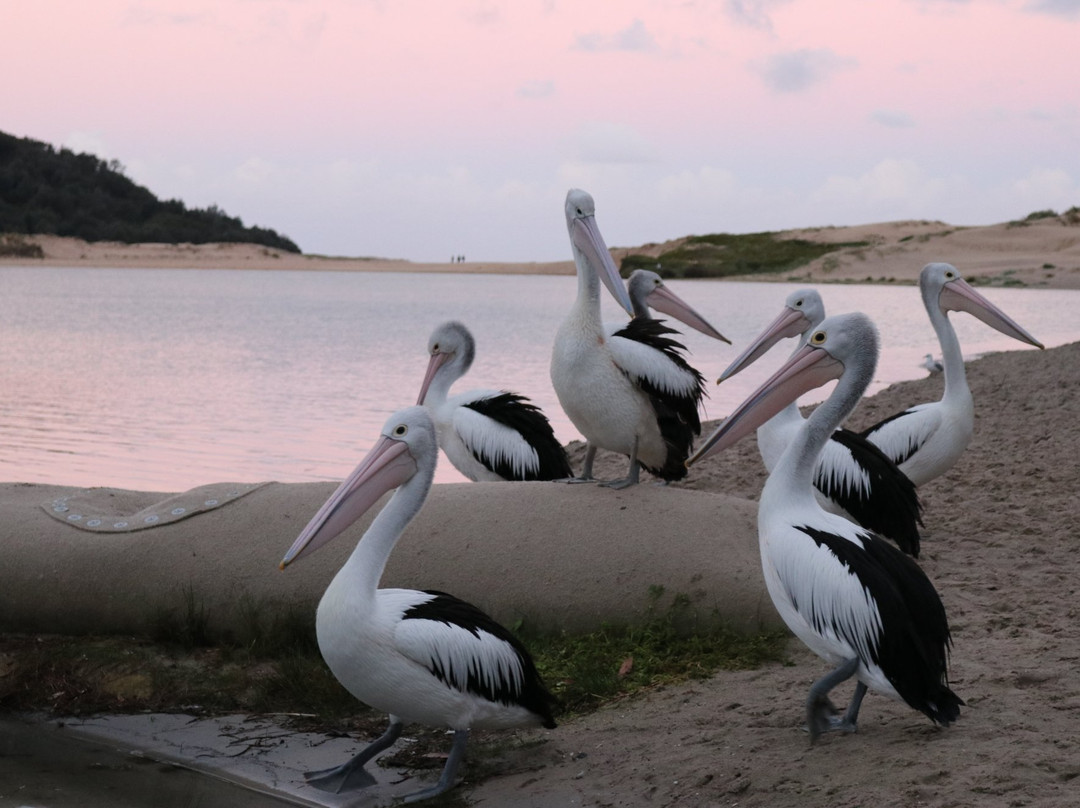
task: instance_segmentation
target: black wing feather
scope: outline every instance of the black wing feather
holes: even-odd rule
[[[516,636],[477,607],[450,594],[435,590],[423,590],[431,598],[404,611],[403,619],[420,619],[440,622],[462,628],[477,636],[482,631],[510,645],[519,658],[523,675],[520,689],[512,682],[502,678],[492,686],[473,669],[468,670],[467,690],[491,701],[522,706],[539,716],[547,729],[556,727],[552,714],[556,701],[544,684],[528,651]],[[432,660],[430,669],[444,683],[451,684],[449,672],[443,670],[437,661]]]
[[[487,468],[505,479],[527,481],[564,479],[574,476],[564,448],[558,441],[548,420],[541,410],[526,397],[515,393],[505,392],[494,396],[476,399],[463,405],[485,416],[522,434],[537,453],[538,469],[526,470],[524,474],[516,473],[512,465],[504,459],[484,456],[474,451],[473,456]]]
[[[884,539],[872,533],[859,533],[864,548],[840,536],[806,526],[796,526],[820,546],[826,546],[874,598],[881,620],[881,630],[876,646],[871,652],[871,661],[878,665],[906,703],[925,714],[934,722],[947,725],[959,717],[959,707],[965,703],[947,687],[947,668],[951,635],[945,610],[937,591],[918,564]],[[843,634],[842,626],[832,626],[838,633]]]
[[[698,381],[691,396],[678,396],[655,387],[643,379],[637,380],[639,387],[648,395],[657,418],[661,434],[668,448],[664,466],[659,468],[644,466],[650,473],[669,481],[683,479],[688,472],[684,462],[689,456],[694,439],[700,434],[701,427],[698,409],[701,401],[706,395],[703,376],[687,362],[683,355],[686,347],[667,335],[680,333],[664,325],[663,321],[650,318],[636,317],[614,335],[641,343],[660,351],[678,367],[691,374]]]
[[[874,496],[872,500],[857,488],[841,490],[829,476],[817,473],[814,485],[829,498],[837,502],[862,526],[878,534],[894,540],[903,552],[918,558],[921,540],[918,528],[922,523],[921,515],[922,507],[915,485],[884,453],[881,449],[861,435],[846,429],[837,429],[831,438],[848,450],[857,464],[867,473]]]

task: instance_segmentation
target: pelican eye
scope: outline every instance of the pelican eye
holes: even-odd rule
[[[950,280],[954,278],[955,277],[955,273],[951,271],[947,271],[945,274],[945,278]]]
[[[810,343],[814,345],[821,345],[825,343],[826,339],[826,333],[823,331],[818,331],[813,334],[810,339]]]
[[[392,430],[392,435],[397,438],[404,437],[408,432],[408,426],[404,424],[399,424]]]

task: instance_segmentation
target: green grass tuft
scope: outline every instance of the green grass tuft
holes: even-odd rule
[[[241,626],[233,636],[214,636],[208,631],[206,607],[186,587],[177,607],[157,616],[154,640],[130,637],[64,637],[41,635],[0,635],[0,708],[68,714],[135,710],[217,712],[282,712],[315,716],[321,726],[338,726],[360,719],[372,722],[374,733],[384,718],[365,708],[338,683],[321,658],[315,637],[313,609],[240,602]],[[728,628],[716,619],[699,620],[685,594],[666,599],[663,587],[650,587],[646,617],[631,626],[605,626],[590,633],[533,632],[519,625],[513,628],[529,649],[544,680],[560,702],[563,714],[581,714],[655,686],[708,677],[721,670],[747,669],[783,660],[786,633],[747,634]]]
[[[737,631],[716,620],[688,631],[688,626],[697,624],[690,612],[689,598],[679,594],[665,612],[652,611],[641,624],[620,626],[608,625],[587,634],[519,632],[535,661],[539,672],[566,712],[573,713],[589,712],[610,701],[626,697],[656,686],[706,678],[721,670],[751,669],[770,662],[782,662],[788,634],[780,631],[752,634]],[[663,589],[657,586],[649,592],[654,604],[658,601]]]
[[[654,257],[637,254],[626,255],[621,264],[622,273],[626,275],[639,268],[658,270],[667,278],[706,278],[748,274],[785,272],[805,265],[826,254],[848,248],[868,247],[873,245],[866,241],[828,244],[800,239],[779,238],[773,231],[738,235],[718,234],[690,237],[680,246]]]

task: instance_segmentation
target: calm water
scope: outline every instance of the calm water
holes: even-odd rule
[[[252,271],[67,269],[0,267],[0,480],[172,491],[217,482],[340,480],[358,463],[392,410],[414,403],[427,362],[426,343],[430,331],[443,320],[457,318],[470,327],[479,344],[474,368],[455,388],[500,387],[527,394],[546,412],[563,442],[579,437],[560,409],[547,377],[551,342],[577,288],[574,277],[556,277]],[[926,374],[918,366],[925,353],[939,351],[915,287],[823,286],[821,291],[829,311],[864,310],[879,323],[884,348],[875,388]],[[671,282],[671,286],[736,344],[730,347],[691,332],[685,336],[694,364],[711,381],[779,310],[792,285]],[[1080,293],[992,288],[984,294],[1050,347],[1080,339],[1074,314]],[[712,387],[706,416],[724,416],[791,352],[785,344],[721,388]],[[1025,348],[966,315],[953,315],[966,355]],[[437,478],[444,482],[463,479],[443,458]],[[622,315],[612,300],[605,300],[605,316],[617,321]]]

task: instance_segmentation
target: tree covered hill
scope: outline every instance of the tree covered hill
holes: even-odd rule
[[[215,206],[204,209],[189,209],[179,200],[160,201],[151,191],[127,178],[117,160],[106,162],[91,154],[79,153],[28,138],[19,138],[0,131],[0,232],[30,235],[41,234],[76,237],[88,241],[188,243],[233,242],[252,243],[296,253],[301,251],[293,241],[271,229],[245,226],[239,218],[230,216]]]

